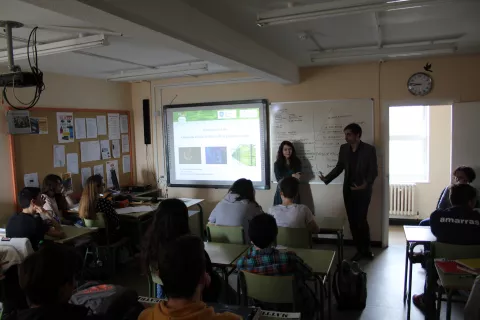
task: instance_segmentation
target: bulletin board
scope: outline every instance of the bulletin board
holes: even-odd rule
[[[72,173],[73,194],[82,192],[82,168],[91,168],[92,176],[94,172],[94,166],[102,165],[105,183],[108,175],[106,166],[108,161],[117,160],[118,164],[117,176],[120,186],[133,185],[134,174],[133,170],[135,158],[133,158],[134,150],[130,111],[121,110],[64,109],[58,108],[37,108],[30,109],[30,117],[38,118],[47,120],[48,134],[20,134],[10,135],[11,153],[15,196],[25,185],[24,178],[25,174],[37,173],[40,189],[44,178],[48,174],[58,174],[61,178],[63,173],[67,173],[67,154],[77,153],[78,157],[78,173]],[[106,135],[97,134],[97,138],[90,138],[78,139],[75,131],[73,142],[59,143],[57,123],[57,113],[73,113],[73,124],[76,118],[95,119],[99,116],[105,116],[107,125]],[[115,159],[112,148],[113,144],[109,137],[108,114],[126,115],[128,120],[128,133],[120,133],[120,157]],[[109,140],[110,159],[103,159],[100,153],[100,160],[82,162],[81,142],[96,141]],[[65,146],[65,165],[61,167],[54,167],[54,147],[59,145]],[[122,144],[122,135],[128,135],[128,152],[124,152]],[[130,163],[128,171],[123,166],[123,156],[130,155]]]

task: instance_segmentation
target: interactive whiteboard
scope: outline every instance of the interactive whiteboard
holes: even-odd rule
[[[282,141],[287,140],[294,144],[297,154],[302,162],[302,181],[308,181],[312,183],[323,183],[318,177],[318,172],[322,171],[324,175],[328,174],[336,165],[341,144],[345,143],[343,130],[346,125],[353,122],[358,123],[363,129],[362,141],[373,145],[374,138],[373,99],[356,99],[354,100],[333,100],[298,102],[286,102],[270,103],[270,140],[272,168],[275,161],[278,148]],[[343,173],[331,183],[343,184]],[[272,172],[272,177],[276,176]]]

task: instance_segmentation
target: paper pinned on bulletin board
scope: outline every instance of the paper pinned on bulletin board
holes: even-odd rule
[[[53,146],[54,160],[54,168],[61,167],[65,167],[65,146],[63,145],[55,145]]]
[[[120,115],[120,130],[122,134],[127,133],[128,133],[128,116],[126,115]]]
[[[75,174],[79,174],[79,170],[78,153],[69,153],[66,155],[67,161],[67,171],[72,173]]]
[[[110,160],[112,161],[107,161],[106,166],[107,183],[107,187],[109,188],[113,188],[114,186],[112,179],[111,171],[112,169],[115,170],[116,175],[119,183],[120,183],[118,167],[118,160]]]
[[[131,172],[130,155],[123,155],[122,159],[123,169],[123,173],[129,173]]]
[[[68,172],[62,174],[62,183],[66,194],[70,194],[73,193],[73,188],[72,173]]]
[[[96,117],[97,123],[97,134],[100,135],[106,135],[107,133],[107,129],[106,116],[102,115]]]
[[[56,114],[57,120],[57,130],[58,142],[61,143],[66,143],[73,142],[74,140],[74,124],[73,113],[59,112]]]
[[[109,140],[120,139],[120,123],[119,114],[110,114],[109,112],[108,117],[108,132]]]
[[[75,118],[75,135],[76,139],[86,139],[86,125],[85,118]]]
[[[30,117],[30,122],[31,134],[48,134],[48,118],[46,117]]]
[[[32,187],[39,188],[39,184],[38,173],[27,173],[29,174],[24,174],[24,183],[25,187]]]
[[[129,136],[127,135],[122,135],[122,153],[128,153],[129,151]]]
[[[94,168],[94,175],[99,175],[103,177],[101,178],[105,178],[104,173],[103,165],[95,165]]]
[[[118,140],[112,140],[112,150],[113,158],[120,158],[121,151],[120,150],[120,141]]]
[[[92,176],[92,172],[90,167],[85,167],[87,168],[81,168],[82,188],[83,187],[85,187],[87,179]]]
[[[81,155],[81,162],[99,161],[101,159],[100,144],[98,140],[96,141],[85,141],[80,143]]]
[[[110,148],[110,144],[109,140],[100,140],[100,143],[102,160],[110,159],[111,157]]]
[[[94,118],[86,118],[86,135],[88,139],[96,139],[97,137],[97,120]]]
[[[7,112],[8,128],[10,134],[30,134],[31,130],[29,111],[19,110],[14,111],[12,110]]]

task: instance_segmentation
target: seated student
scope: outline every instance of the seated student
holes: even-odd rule
[[[79,220],[77,219],[68,219],[63,215],[63,211],[72,208],[75,204],[74,202],[66,192],[63,186],[62,179],[58,175],[52,174],[48,174],[44,179],[42,185],[42,198],[45,202],[43,206],[45,210],[50,212],[54,220],[61,224],[73,224],[71,223]],[[43,219],[49,219],[46,215],[41,215]]]
[[[147,273],[156,273],[163,280],[164,276],[161,274],[158,263],[161,248],[181,236],[191,234],[189,223],[188,209],[184,202],[178,199],[166,199],[161,202],[155,211],[152,223],[144,238],[142,253],[143,263]],[[204,252],[206,264],[206,271],[209,275],[212,282],[204,287],[203,296],[203,301],[212,302],[217,302],[221,289],[221,280],[217,273],[213,270],[212,264],[210,258],[206,252]]]
[[[52,225],[45,223],[39,215],[42,214],[49,216],[51,214],[44,210],[43,207],[44,202],[41,197],[40,188],[26,187],[19,192],[18,198],[18,202],[23,211],[13,215],[9,220],[6,227],[6,236],[9,238],[28,238],[34,251],[38,250],[40,243],[44,241],[44,236],[48,235],[55,238],[64,238],[65,235],[58,223],[52,224]]]
[[[172,319],[193,320],[207,320],[211,319],[226,320],[240,320],[241,317],[228,312],[218,314],[214,312],[213,307],[208,307],[202,300],[202,295],[210,281],[210,277],[206,270],[206,257],[204,253],[204,245],[201,239],[192,235],[184,235],[173,240],[159,248],[155,260],[150,262],[157,267],[158,271],[162,276],[163,288],[168,300],[159,303],[153,307],[145,310],[140,315],[138,320],[168,320]]]
[[[274,216],[279,227],[300,228],[307,228],[312,233],[318,233],[320,230],[314,219],[314,216],[308,207],[302,204],[295,204],[294,201],[299,192],[299,180],[293,177],[285,177],[280,183],[280,195],[282,199],[282,204],[271,207],[268,213]]]
[[[255,190],[252,181],[247,179],[242,178],[234,182],[226,196],[218,203],[211,213],[209,218],[209,222],[221,226],[242,226],[247,239],[247,244],[249,241],[247,236],[248,234],[248,225],[250,220],[257,215],[263,213],[262,209],[255,200]]]
[[[430,218],[430,227],[438,242],[461,245],[476,245],[480,244],[480,213],[474,210],[477,194],[475,188],[467,184],[457,184],[451,186],[449,191],[452,207],[444,210],[440,209],[433,212]],[[424,295],[414,295],[412,299],[414,303],[419,309],[424,310],[425,306],[423,299]]]
[[[72,249],[63,245],[49,244],[43,247],[38,251],[28,257],[19,268],[19,280],[20,286],[25,294],[30,305],[30,308],[18,311],[10,315],[6,320],[52,320],[69,319],[73,320],[104,319],[103,317],[97,316],[88,316],[89,309],[83,306],[72,305],[68,303],[76,284],[75,279],[76,274],[81,270],[82,260],[80,256]]]
[[[97,220],[97,213],[103,212],[105,221],[108,225],[110,233],[115,234],[115,231],[119,229],[119,218],[112,202],[105,198],[101,195],[104,190],[104,185],[102,176],[98,175],[95,175],[88,178],[83,189],[79,207],[79,215],[81,219]]]

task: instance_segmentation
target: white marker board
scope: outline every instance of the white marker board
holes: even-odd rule
[[[336,100],[293,102],[286,102],[270,103],[270,137],[272,177],[275,177],[273,169],[279,145],[285,140],[291,141],[294,145],[298,156],[302,162],[302,181],[308,181],[312,183],[322,183],[318,177],[318,172],[322,171],[325,175],[331,171],[337,163],[340,145],[345,143],[343,130],[345,126],[353,122],[358,123],[363,129],[362,141],[373,145],[374,134],[373,99],[357,99],[353,100]],[[343,184],[343,173],[331,183]]]

